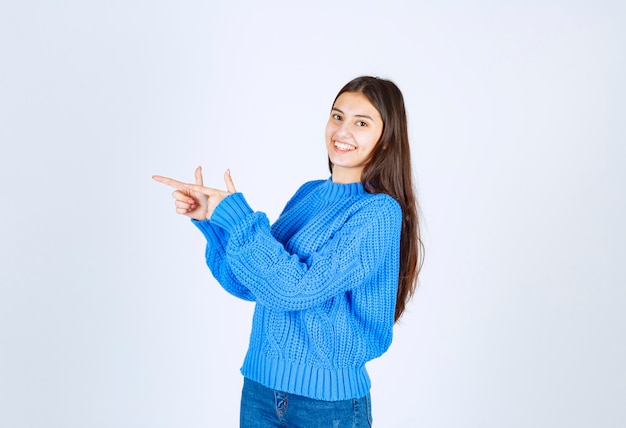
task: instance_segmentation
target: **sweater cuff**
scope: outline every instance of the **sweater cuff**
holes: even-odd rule
[[[211,225],[209,220],[196,220],[192,218],[191,221],[203,234],[207,239],[208,240],[213,234],[212,230],[211,229]]]
[[[242,222],[244,218],[254,212],[247,203],[242,193],[237,192],[230,195],[223,199],[216,207],[210,219],[211,223],[220,227],[232,233],[236,226]]]

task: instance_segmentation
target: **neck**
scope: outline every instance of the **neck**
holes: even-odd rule
[[[332,180],[334,183],[343,184],[356,183],[361,181],[361,174],[362,170],[358,170],[351,168],[345,168],[339,167],[335,165],[332,171]]]

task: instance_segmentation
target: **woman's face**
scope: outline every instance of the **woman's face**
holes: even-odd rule
[[[383,122],[379,112],[362,93],[344,92],[338,97],[333,106],[326,128],[326,145],[329,158],[333,165],[332,181],[339,183],[348,183],[360,181],[362,171],[382,133],[383,127]]]

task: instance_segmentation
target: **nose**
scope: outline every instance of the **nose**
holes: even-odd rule
[[[342,138],[346,137],[350,135],[349,125],[347,121],[341,121],[339,125],[335,132],[336,136]]]

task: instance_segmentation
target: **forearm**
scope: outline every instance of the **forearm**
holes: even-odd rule
[[[207,240],[205,256],[207,265],[216,279],[225,290],[234,296],[245,300],[254,301],[255,299],[250,290],[237,281],[225,258],[225,242],[227,239],[227,232],[217,226],[211,225],[208,220],[202,221],[191,220],[194,224],[203,234]]]
[[[268,220],[263,213],[253,212],[247,205],[242,195],[234,194],[224,200],[213,214],[212,223],[227,230],[228,236],[224,256],[231,271],[237,281],[251,291],[258,302],[278,310],[300,310],[315,306],[345,291],[359,287],[371,273],[387,260],[388,255],[398,251],[399,234],[401,225],[401,212],[395,204],[375,203],[352,215],[335,233],[329,234],[329,238],[318,251],[303,258],[298,254],[292,254],[272,235]],[[397,271],[393,280],[397,282]]]

